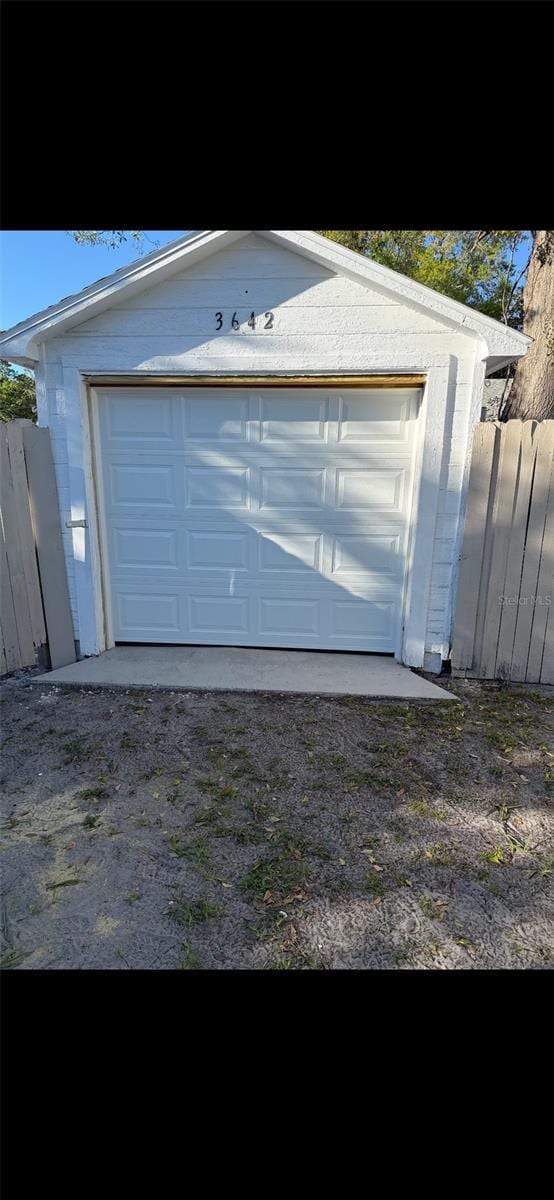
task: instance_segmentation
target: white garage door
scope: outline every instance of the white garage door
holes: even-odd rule
[[[107,389],[99,393],[103,499],[113,635],[116,641],[242,645],[392,652],[397,649],[412,485],[414,434],[419,392],[413,390],[225,389]]]

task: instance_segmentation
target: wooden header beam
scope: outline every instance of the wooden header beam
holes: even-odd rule
[[[107,375],[90,374],[83,377],[90,386],[99,388],[104,387],[220,387],[261,388],[294,387],[308,388],[313,387],[356,388],[422,388],[426,381],[425,375],[356,375],[334,376],[319,375],[303,376],[298,375],[268,376],[213,376],[205,375],[191,376],[143,375],[139,376],[127,375]]]

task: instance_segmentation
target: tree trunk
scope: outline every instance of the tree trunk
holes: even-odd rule
[[[554,418],[554,231],[535,231],[529,269],[523,295],[523,331],[534,339],[525,356],[518,362],[511,390],[503,409],[502,420],[517,418],[542,420]]]

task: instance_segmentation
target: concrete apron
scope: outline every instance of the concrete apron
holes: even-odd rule
[[[370,697],[433,700],[452,700],[455,696],[386,656],[365,654],[223,647],[171,646],[119,646],[96,657],[90,657],[37,677],[38,682],[84,686],[129,687],[157,687],[165,689],[282,692],[302,694],[361,695]]]

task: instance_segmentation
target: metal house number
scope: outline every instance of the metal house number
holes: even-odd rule
[[[273,312],[268,311],[263,314],[263,318],[266,323],[261,327],[265,330],[273,329],[274,316]],[[215,313],[216,325],[216,331],[220,331],[223,327],[224,321],[223,313],[219,311]],[[240,328],[240,321],[235,310],[231,319],[231,328],[237,332]],[[254,331],[256,327],[256,314],[252,311],[246,325]]]

